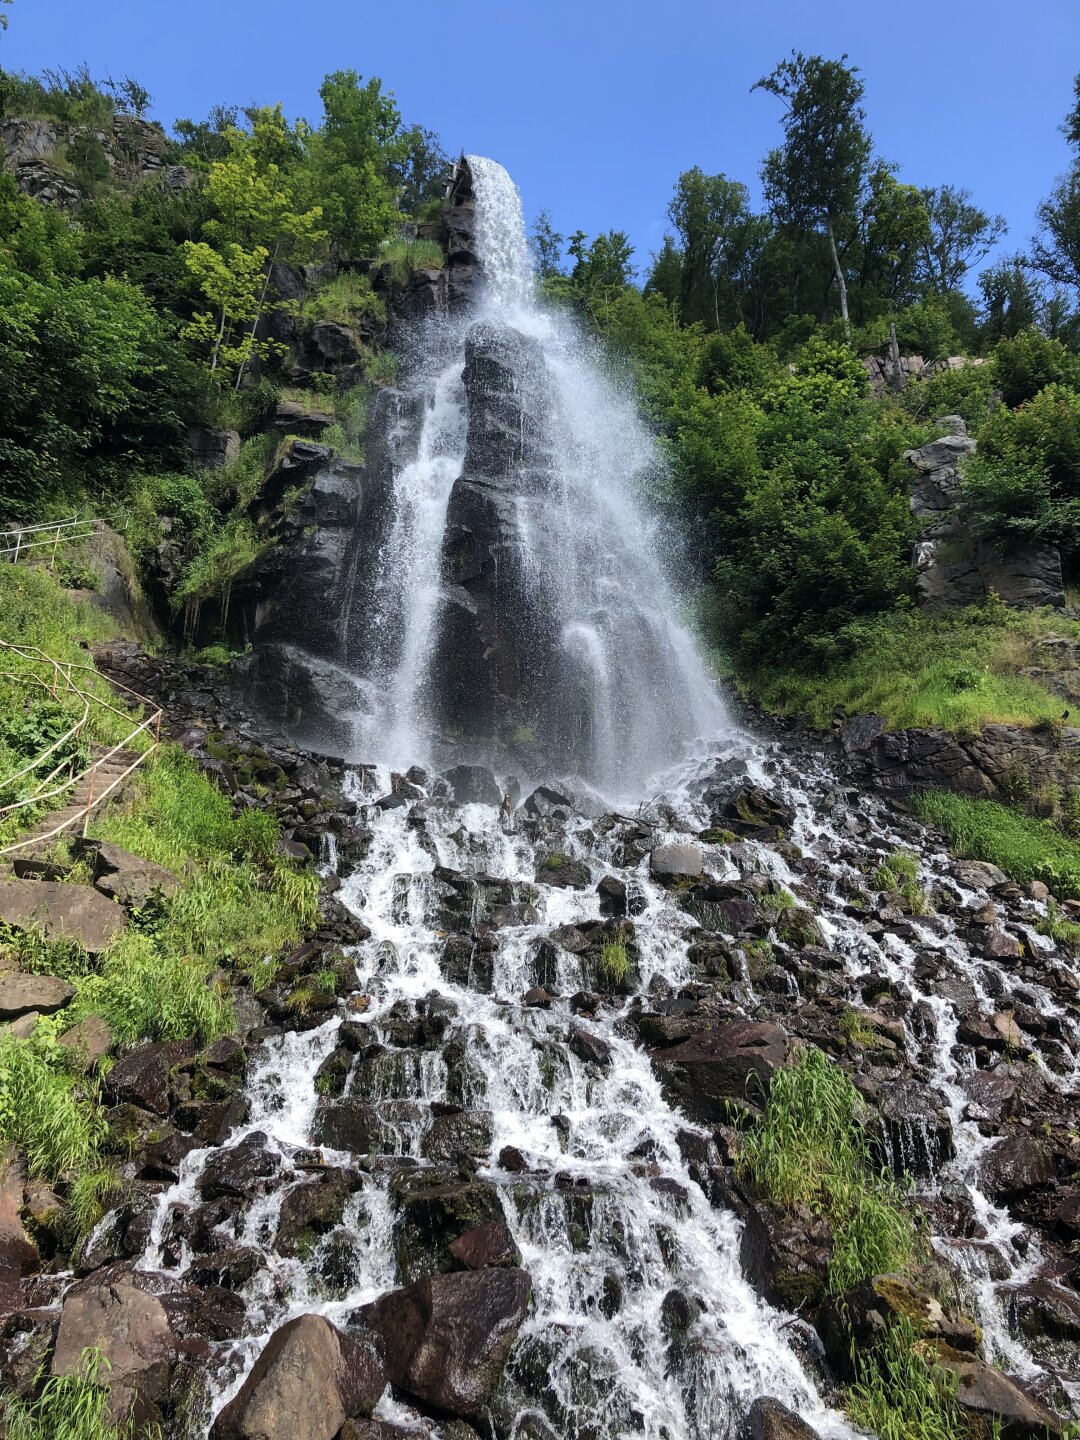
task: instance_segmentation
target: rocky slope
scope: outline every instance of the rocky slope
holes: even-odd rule
[[[793,1412],[835,1434],[852,1339],[868,1347],[889,1317],[912,1315],[960,1384],[961,1405],[1018,1437],[1058,1433],[1080,1386],[1080,1315],[1075,1254],[1080,1231],[1075,1095],[1080,979],[1072,958],[1044,934],[1046,892],[1019,889],[990,867],[950,861],[920,825],[791,742],[763,744],[737,732],[680,769],[636,815],[597,813],[583,799],[543,786],[506,814],[503,780],[466,766],[440,776],[355,773],[250,740],[201,676],[152,662],[126,647],[102,661],[170,699],[175,730],[230,792],[269,783],[295,844],[328,858],[324,928],[287,961],[278,983],[244,1002],[239,1032],[200,1055],[191,1044],[143,1045],[120,1059],[107,1076],[111,1126],[131,1189],[71,1258],[48,1228],[48,1199],[9,1170],[5,1186],[5,1383],[25,1394],[40,1363],[65,1374],[85,1344],[99,1344],[111,1362],[114,1403],[164,1418],[168,1436],[389,1438],[409,1434],[717,1436],[748,1420],[756,1433],[803,1435]],[[854,1077],[879,1159],[911,1184],[929,1243],[916,1270],[861,1287],[838,1312],[827,1287],[832,1236],[815,1215],[774,1207],[737,1170],[742,1130],[798,1044],[820,1046]],[[881,863],[900,850],[918,856],[918,891],[882,891]]]

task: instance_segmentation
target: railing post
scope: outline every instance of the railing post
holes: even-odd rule
[[[89,770],[89,784],[88,795],[82,833],[84,838],[87,835],[93,802],[94,786],[96,775],[96,765]]]
[[[12,563],[17,565],[20,551],[23,532],[21,530],[16,533],[16,545]]]
[[[54,538],[50,566],[55,568],[56,555],[60,539],[60,528],[58,524],[54,532]]]

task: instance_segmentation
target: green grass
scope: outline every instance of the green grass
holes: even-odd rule
[[[1054,658],[1036,646],[1040,637],[1051,633],[1080,639],[1080,626],[1053,611],[1018,612],[993,603],[943,618],[910,611],[849,627],[844,637],[851,656],[825,672],[764,668],[743,678],[744,687],[771,712],[807,715],[815,726],[828,728],[838,707],[850,714],[881,714],[888,729],[938,726],[957,734],[976,733],[989,722],[1029,726],[1056,721],[1065,707],[1061,697],[1016,672],[1028,664],[1052,670]]]
[[[88,1350],[83,1352],[80,1372],[70,1377],[53,1376],[47,1379],[37,1400],[22,1400],[12,1395],[0,1395],[3,1411],[6,1440],[134,1440],[137,1428],[132,1417],[116,1423],[110,1415],[107,1390],[109,1366],[98,1350]],[[137,1429],[143,1440],[160,1440],[160,1427],[154,1425]]]
[[[69,1055],[55,1041],[56,1028],[41,1021],[27,1041],[0,1035],[0,1144],[17,1146],[25,1155],[30,1176],[52,1180],[67,1170],[82,1172],[95,1167],[98,1147],[104,1134],[103,1112],[98,1108],[95,1088],[67,1070]]]
[[[0,650],[0,804],[6,805],[29,797],[36,786],[61,760],[75,773],[89,761],[89,743],[115,744],[126,737],[138,718],[119,703],[106,680],[93,669],[73,670],[73,683],[122,713],[92,703],[87,727],[79,737],[65,743],[37,772],[14,779],[20,769],[63,736],[81,716],[84,703],[60,687],[54,697],[42,682],[53,683],[53,673],[48,666]],[[116,631],[112,621],[94,605],[71,599],[55,576],[40,566],[0,564],[0,640],[26,647],[35,647],[54,660],[79,666],[91,665],[84,643],[110,638]],[[35,805],[17,813],[0,827],[0,844],[13,840],[48,808]],[[148,741],[142,736],[132,748],[144,748]]]
[[[873,1274],[902,1270],[911,1260],[915,1247],[914,1223],[894,1183],[872,1162],[867,1135],[860,1122],[865,1106],[846,1073],[815,1047],[801,1047],[791,1065],[772,1077],[762,1121],[746,1135],[737,1160],[739,1171],[751,1179],[765,1198],[782,1208],[804,1203],[827,1219],[834,1236],[834,1252],[829,1271],[829,1288],[838,1295]]]
[[[855,1354],[856,1383],[847,1390],[846,1409],[857,1426],[882,1440],[963,1440],[969,1433],[956,1398],[956,1378],[920,1348],[919,1340],[909,1320],[904,1316],[890,1326],[881,1344]]]
[[[956,793],[938,790],[915,794],[910,805],[921,818],[944,831],[950,850],[959,856],[993,863],[1017,882],[1042,881],[1060,898],[1080,898],[1080,845],[1041,820],[1027,817],[994,801],[964,797]]]
[[[915,916],[924,916],[932,913],[932,906],[925,892],[918,883],[919,862],[917,856],[910,852],[897,851],[889,855],[874,872],[872,880],[879,890],[899,893],[906,903],[911,914]]]
[[[151,990],[154,984],[151,962],[143,960],[141,944],[149,939],[178,996],[185,997],[184,1012],[196,1033],[206,1038],[228,1024],[227,1007],[219,1008],[209,981],[213,971],[224,964],[264,983],[273,956],[297,942],[316,917],[319,882],[316,872],[302,869],[275,852],[280,829],[272,816],[253,808],[233,817],[230,803],[178,748],[166,747],[153,769],[140,776],[131,801],[102,817],[91,831],[189,880],[178,895],[145,921],[139,947],[130,939],[127,960]],[[183,1021],[166,1007],[167,987],[162,987],[156,1034],[172,1033]],[[112,1011],[123,1019],[123,967],[119,967]],[[137,1013],[151,1014],[140,1004]],[[101,979],[109,980],[108,964]]]
[[[610,983],[619,984],[625,980],[630,970],[630,960],[625,943],[619,940],[604,943],[598,965],[598,970],[601,976]]]
[[[378,257],[380,265],[389,270],[395,280],[404,285],[415,271],[426,269],[443,269],[446,258],[442,247],[434,240],[420,239],[410,240],[399,238],[385,243]]]
[[[323,432],[322,441],[344,460],[359,464],[364,460],[363,440],[365,435],[370,393],[370,387],[365,383],[360,383],[336,394],[333,399],[335,422]]]
[[[299,313],[302,322],[309,324],[326,320],[348,325],[361,318],[369,318],[379,321],[386,320],[386,306],[384,301],[374,293],[369,277],[353,272],[343,272],[303,299]]]
[[[397,383],[400,369],[400,363],[397,356],[393,352],[384,350],[373,356],[366,362],[364,371],[366,379],[373,384],[393,386]]]

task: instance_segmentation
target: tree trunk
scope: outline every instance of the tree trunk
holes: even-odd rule
[[[892,386],[897,392],[903,388],[903,380],[900,354],[895,323],[890,323],[889,348],[892,376]]]
[[[840,261],[835,239],[831,217],[827,217],[826,226],[840,299],[841,311],[846,337],[850,343],[851,333],[848,306],[847,287]]]
[[[258,325],[264,306],[272,272],[273,266],[276,261],[280,246],[280,237],[275,244],[275,249],[268,263],[263,285],[258,304],[258,308],[253,322],[250,337],[253,349]],[[246,356],[241,359],[238,369],[234,390],[238,393],[247,360]]]

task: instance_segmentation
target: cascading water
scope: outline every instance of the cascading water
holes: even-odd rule
[[[445,1244],[500,1222],[510,1234],[500,1258],[529,1272],[533,1297],[499,1387],[478,1421],[504,1440],[726,1440],[740,1434],[754,1399],[773,1395],[826,1435],[848,1435],[811,1326],[766,1304],[745,1280],[746,1232],[727,1202],[713,1124],[680,1115],[640,1025],[645,1011],[662,1027],[766,1014],[790,1021],[825,987],[833,1014],[884,984],[896,1000],[889,1041],[947,1118],[917,1108],[882,1122],[881,1151],[897,1170],[914,1169],[929,1209],[946,1190],[964,1220],[933,1239],[960,1273],[992,1356],[1060,1397],[1074,1392],[1078,1376],[1040,1363],[1006,1321],[1009,1296],[1039,1273],[1039,1246],[981,1187],[982,1164],[994,1146],[970,1101],[957,1027],[993,1023],[1003,995],[1052,1016],[1062,1047],[1048,1085],[1075,1085],[1076,1021],[1042,984],[991,972],[945,914],[868,927],[852,896],[886,852],[916,844],[928,881],[949,864],[872,798],[844,799],[824,764],[733,731],[674,607],[654,529],[631,495],[655,459],[637,417],[599,370],[573,326],[536,306],[517,193],[499,165],[471,156],[467,169],[481,282],[468,311],[428,322],[386,421],[386,511],[351,600],[349,650],[366,683],[355,748],[382,766],[356,775],[352,796],[366,849],[337,892],[367,933],[349,952],[357,982],[345,1008],[320,1025],[265,1037],[249,1069],[247,1118],[220,1144],[192,1149],[158,1199],[141,1267],[172,1278],[226,1273],[247,1307],[242,1337],[212,1347],[206,1404],[188,1434],[202,1434],[242,1388],[270,1334],[291,1317],[317,1311],[348,1329],[359,1308],[396,1286],[461,1264]],[[608,794],[588,815],[548,788],[508,816],[492,804],[456,803],[444,781],[408,764],[454,752],[551,779],[561,769]],[[742,780],[767,786],[791,809],[788,837],[733,842],[717,798]],[[805,901],[812,887],[823,943],[809,964],[779,939],[753,895]],[[688,846],[700,858],[707,916],[653,876],[648,852],[665,843]],[[404,1393],[385,1392],[375,1416],[418,1436],[442,1433]],[[752,941],[714,919],[731,897],[757,916]],[[951,881],[942,903],[951,915],[985,902]],[[617,984],[603,972],[608,941],[629,971]],[[308,1204],[319,1184],[338,1210]],[[320,1221],[297,1241],[297,1215]],[[664,799],[639,802],[645,778]],[[1030,928],[1033,957],[1051,944]],[[708,969],[711,945],[730,969]]]
[[[423,761],[439,730],[481,754],[494,742],[517,749],[519,768],[576,774],[603,790],[629,793],[678,757],[694,737],[718,732],[724,715],[664,578],[662,535],[633,496],[658,462],[654,449],[632,406],[603,375],[573,323],[538,306],[518,193],[504,169],[489,159],[468,157],[480,278],[468,313],[429,321],[416,340],[405,384],[408,410],[419,415],[412,455],[392,461],[389,504],[368,590],[352,600],[363,631],[351,657],[367,681],[371,711],[358,719],[357,756],[399,763]]]

